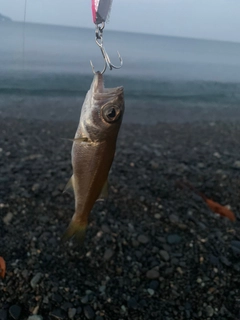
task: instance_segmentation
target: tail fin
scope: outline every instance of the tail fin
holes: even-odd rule
[[[61,239],[62,241],[66,241],[71,238],[74,237],[78,243],[83,244],[85,236],[87,225],[83,225],[76,221],[72,220],[69,225],[67,229],[64,233]]]

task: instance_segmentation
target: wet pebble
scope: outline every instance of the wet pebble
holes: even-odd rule
[[[0,310],[0,320],[7,320],[7,311],[5,310]]]
[[[155,292],[153,289],[149,288],[147,290],[150,296],[153,296]]]
[[[82,307],[78,306],[80,307],[77,307],[77,312],[76,312],[78,315],[82,313]]]
[[[214,310],[211,306],[207,306],[205,310],[206,314],[208,317],[212,317],[214,314]]]
[[[174,224],[179,222],[179,217],[174,214],[171,214],[169,217],[170,222],[174,223]]]
[[[43,320],[42,316],[38,315],[31,315],[33,316],[30,316],[29,315],[28,320]]]
[[[130,298],[128,301],[128,307],[131,309],[135,309],[136,310],[138,306],[138,304],[135,298]]]
[[[52,295],[52,300],[56,302],[61,303],[62,302],[62,298],[59,294],[55,293]]]
[[[90,320],[93,319],[94,319],[95,315],[95,313],[91,306],[85,306],[84,309],[84,314],[86,318]]]
[[[233,168],[236,169],[240,170],[240,161],[238,160],[233,163]]]
[[[153,269],[148,271],[147,270],[146,277],[149,279],[155,279],[159,278],[159,272],[157,270]]]
[[[13,319],[17,319],[15,320],[19,319],[19,318],[21,314],[21,307],[18,306],[18,305],[14,305],[10,307],[9,312]]]
[[[149,238],[147,236],[143,235],[139,235],[138,238],[138,242],[142,244],[147,244],[149,242]]]
[[[41,280],[43,275],[41,274],[43,273],[38,273],[32,278],[30,283],[32,288],[35,289],[37,285],[40,281]]]
[[[231,242],[231,246],[233,253],[236,258],[240,257],[240,241],[235,241],[237,240]]]
[[[13,214],[10,212],[6,214],[3,219],[3,222],[7,225],[10,223],[13,217]]]
[[[83,304],[87,304],[89,300],[88,295],[87,295],[83,297],[82,296],[81,301]]]
[[[133,239],[132,241],[132,245],[135,249],[136,248],[139,246],[139,242],[137,240]]]
[[[71,319],[73,319],[76,314],[77,311],[76,308],[70,308],[68,311],[68,317]]]
[[[112,249],[106,249],[103,257],[104,260],[107,261],[111,260],[112,256],[113,258],[114,252]]]
[[[51,313],[50,311],[50,315],[56,319],[64,319],[64,317],[60,309],[54,309]]]
[[[179,235],[175,234],[170,234],[169,236],[168,234],[167,241],[170,245],[173,244],[177,244],[181,242],[181,237]]]
[[[111,231],[108,225],[104,224],[106,225],[102,225],[102,228],[101,228],[104,233],[111,233]]]
[[[231,262],[228,260],[229,259],[223,256],[221,256],[220,259],[221,262],[225,265],[229,267],[230,265],[231,267]]]
[[[167,251],[163,250],[160,250],[159,254],[160,252],[160,255],[164,261],[169,261],[170,257]]]
[[[148,284],[148,288],[155,290],[157,290],[157,289],[159,286],[159,282],[155,280],[153,280]]]

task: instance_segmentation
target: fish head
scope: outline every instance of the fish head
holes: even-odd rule
[[[99,141],[104,140],[107,138],[112,138],[116,139],[122,121],[124,110],[124,96],[123,87],[109,88],[104,87],[103,75],[98,71],[94,76],[92,84],[86,98],[82,109],[81,120],[81,131],[92,141]]]

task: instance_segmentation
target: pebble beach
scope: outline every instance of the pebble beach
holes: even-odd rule
[[[0,235],[0,256],[4,257],[7,266],[6,277],[0,281],[0,319],[39,320],[44,319],[93,319],[97,320],[144,319],[175,320],[184,319],[240,319],[240,225],[239,221],[240,159],[240,132],[239,119],[208,121],[201,119],[197,121],[167,121],[149,124],[134,123],[127,115],[120,131],[115,159],[110,174],[110,191],[107,201],[96,203],[91,213],[84,246],[80,247],[72,241],[61,243],[60,239],[74,213],[74,195],[61,193],[71,174],[71,143],[60,138],[72,138],[76,129],[77,122],[70,119],[58,121],[48,117],[44,119],[30,116],[22,117],[16,113],[12,117],[2,108],[0,123],[1,142],[0,149]],[[208,197],[231,208],[237,219],[235,223],[210,211],[200,197],[188,190],[178,188],[175,182],[187,180]],[[230,110],[225,116],[229,118]]]

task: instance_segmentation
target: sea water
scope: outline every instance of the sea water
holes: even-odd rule
[[[117,50],[119,50],[124,62],[123,67],[118,70],[106,71],[105,81],[107,86],[124,85],[127,99],[155,105],[166,104],[176,105],[179,103],[190,106],[209,105],[238,105],[240,101],[240,43],[235,43],[153,35],[111,31],[106,26],[104,33],[104,43],[108,53],[114,64],[119,65]],[[9,97],[18,96],[52,97],[56,96],[69,97],[83,97],[88,89],[92,79],[92,72],[89,61],[92,60],[96,70],[102,70],[103,64],[101,53],[95,42],[95,34],[94,29],[89,29],[37,24],[11,22],[0,23],[0,104],[4,104]]]

